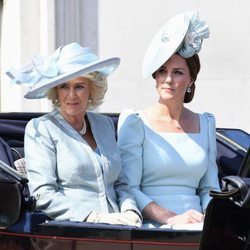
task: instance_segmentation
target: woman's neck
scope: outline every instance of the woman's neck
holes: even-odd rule
[[[69,115],[65,114],[62,112],[60,112],[64,119],[74,127],[77,131],[81,131],[82,130],[85,123],[84,124],[85,114],[77,115]]]
[[[159,102],[152,106],[152,111],[153,111],[155,116],[168,118],[172,120],[180,121],[185,112],[186,109],[185,108],[183,105],[183,104],[178,105],[174,104],[173,105],[169,104],[170,105],[163,104]]]
[[[147,109],[143,112],[146,116],[151,125],[155,128],[156,131],[161,132],[183,132],[183,123],[185,119],[185,117],[188,112],[188,111],[183,105],[177,106],[165,105],[159,102]]]

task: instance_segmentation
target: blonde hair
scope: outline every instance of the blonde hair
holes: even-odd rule
[[[91,80],[89,100],[87,108],[89,110],[95,109],[95,108],[103,103],[104,99],[106,93],[108,88],[107,85],[107,79],[98,72],[92,72],[82,76]],[[53,88],[52,88],[47,91],[47,98],[52,101],[52,103],[55,107],[59,107],[60,103],[58,101],[57,90],[57,86]]]

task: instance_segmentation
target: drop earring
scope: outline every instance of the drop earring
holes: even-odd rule
[[[55,99],[54,104],[59,106],[59,102],[58,99]]]
[[[186,91],[187,93],[191,93],[192,89],[191,91],[191,87],[187,87]]]

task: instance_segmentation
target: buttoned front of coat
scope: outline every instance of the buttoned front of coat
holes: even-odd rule
[[[108,117],[88,111],[87,115],[99,152],[99,154],[93,150],[78,132],[66,121],[63,118],[58,110],[55,110],[39,118],[32,119],[27,125],[25,135],[25,158],[31,194],[37,199],[37,208],[45,213],[50,217],[54,219],[60,220],[83,221],[92,210],[103,213],[124,211],[128,209],[132,209],[138,211],[136,207],[135,202],[128,186],[123,176],[120,155],[116,143],[114,126],[112,120]]]

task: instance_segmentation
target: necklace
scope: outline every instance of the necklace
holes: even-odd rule
[[[78,132],[82,135],[85,135],[87,128],[86,123],[84,118],[83,123],[83,128]]]

